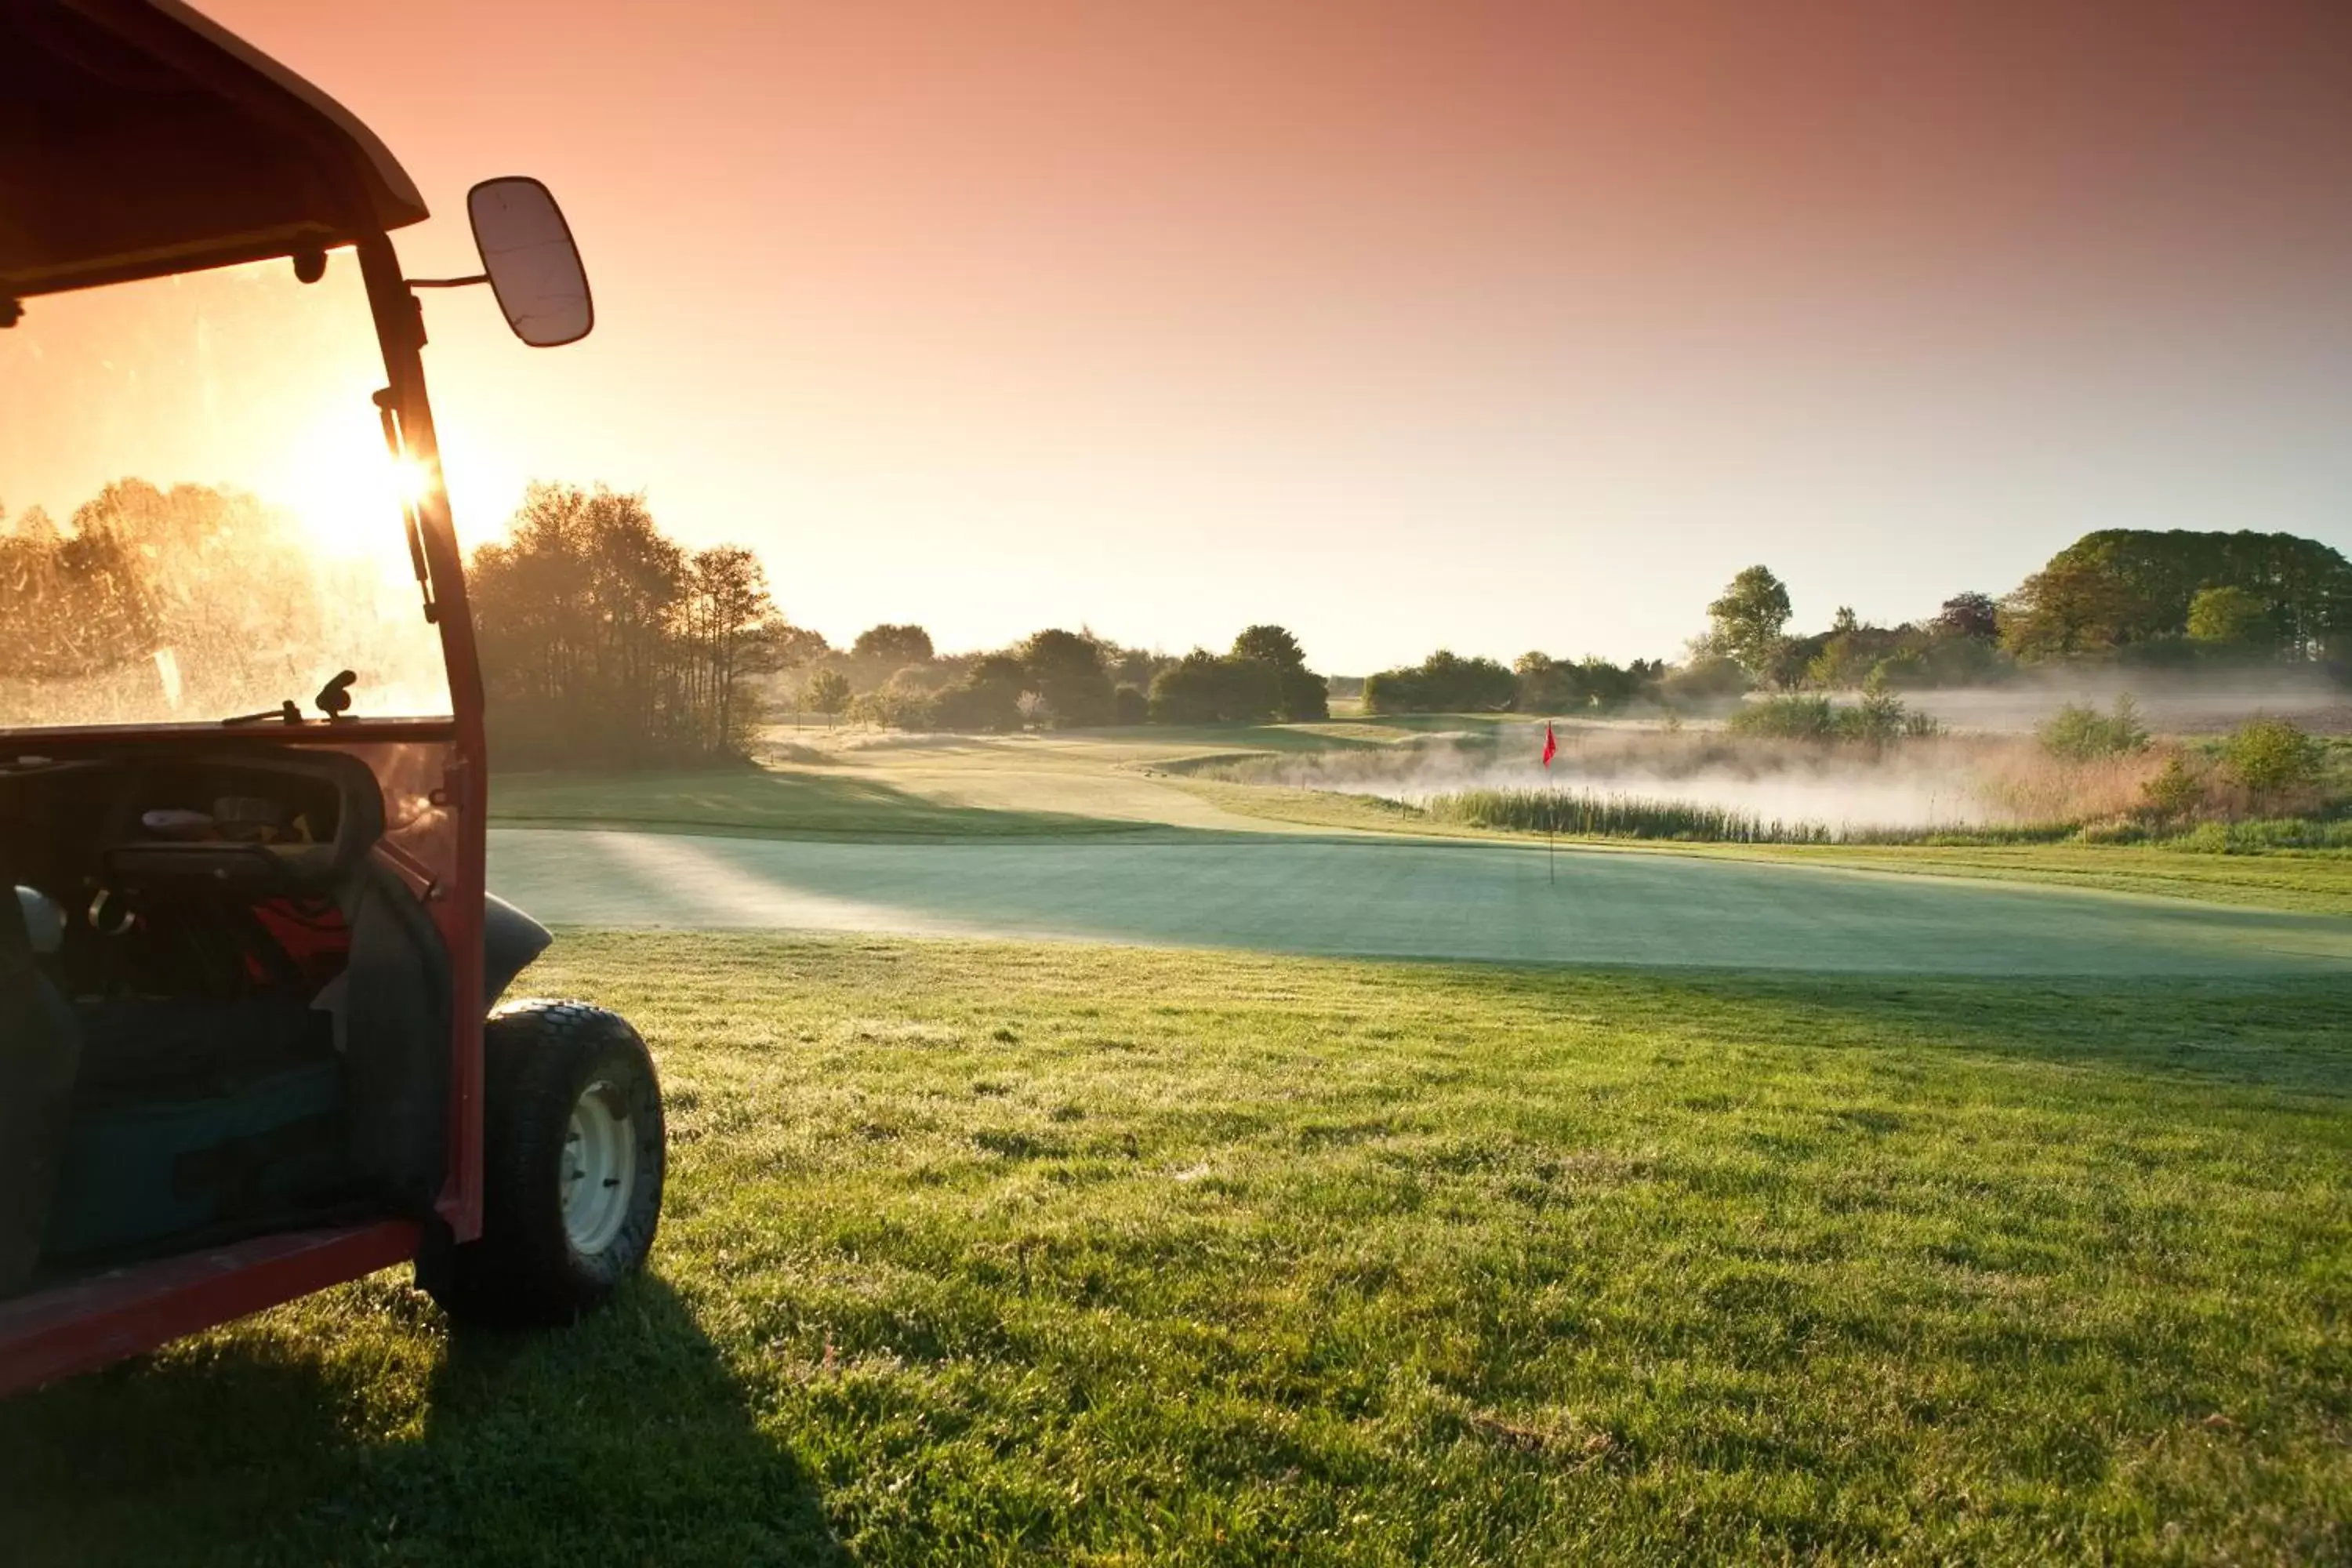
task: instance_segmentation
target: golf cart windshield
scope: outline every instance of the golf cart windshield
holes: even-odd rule
[[[441,642],[425,614],[402,512],[420,479],[389,456],[373,395],[385,375],[355,258],[334,251],[321,280],[305,285],[282,259],[30,299],[18,323],[0,332],[0,731],[90,725],[212,724],[310,700],[339,671],[352,670],[352,717],[372,719],[448,714],[451,704]]]

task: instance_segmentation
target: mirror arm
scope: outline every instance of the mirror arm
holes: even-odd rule
[[[404,284],[412,289],[450,289],[488,283],[491,279],[487,272],[479,274],[458,278],[433,279],[404,279]]]

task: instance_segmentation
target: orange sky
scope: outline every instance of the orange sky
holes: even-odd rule
[[[600,326],[583,345],[535,353],[507,340],[484,294],[433,298],[431,365],[462,525],[493,532],[529,476],[641,487],[673,532],[758,546],[791,616],[842,640],[876,619],[921,619],[950,647],[995,643],[1053,622],[1177,649],[1267,617],[1293,625],[1323,668],[1356,672],[1428,651],[1672,653],[1734,570],[1763,559],[1791,581],[1801,618],[1916,616],[1959,588],[2002,589],[2092,526],[2284,528],[2352,545],[2352,8],[2314,5],[1528,4],[1293,0],[638,5],[415,1],[389,8],[213,0],[207,9],[341,98],[386,137],[441,216],[403,240],[413,273],[471,271],[460,196],[487,174],[540,174],[562,198],[589,258]]]

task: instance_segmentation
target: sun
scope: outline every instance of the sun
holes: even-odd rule
[[[393,492],[403,506],[413,509],[420,504],[432,487],[430,472],[426,465],[415,457],[404,454],[395,458],[387,453],[385,457],[389,470],[389,480]]]
[[[341,559],[376,557],[406,561],[403,510],[418,504],[434,486],[430,468],[415,458],[390,454],[373,418],[324,418],[290,447],[279,480],[263,498],[295,521],[307,546],[320,554]]]

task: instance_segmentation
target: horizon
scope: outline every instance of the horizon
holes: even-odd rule
[[[395,146],[439,216],[400,238],[413,276],[471,269],[458,195],[477,178],[523,169],[547,178],[582,239],[600,310],[597,333],[562,356],[514,356],[487,298],[442,296],[427,310],[451,489],[468,540],[498,535],[530,479],[639,490],[669,533],[758,550],[787,617],[842,640],[879,621],[919,621],[946,647],[997,647],[1040,626],[1091,625],[1138,647],[1220,646],[1244,624],[1280,620],[1331,670],[1372,671],[1447,646],[1468,655],[1672,656],[1734,571],[1763,561],[1790,584],[1799,625],[1917,619],[1959,591],[2003,594],[2077,536],[2100,527],[2283,531],[2352,550],[2352,318],[2340,308],[2352,279],[2352,18],[2326,5],[1979,8],[1931,29],[1860,6],[1791,22],[1730,5],[1202,8],[919,5],[883,14],[702,3],[650,20],[629,7],[425,5],[392,16],[257,0],[211,0],[206,11],[332,92]]]

